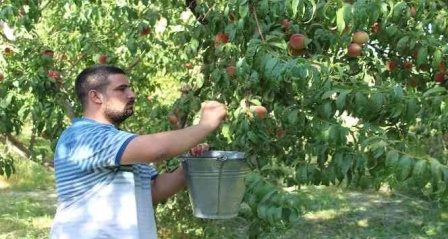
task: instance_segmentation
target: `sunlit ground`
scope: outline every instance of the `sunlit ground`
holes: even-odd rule
[[[393,194],[384,189],[377,191],[358,192],[331,187],[312,187],[303,189],[312,194],[316,200],[315,206],[304,215],[300,219],[293,229],[280,238],[442,238],[447,238],[448,228],[448,212],[439,205],[418,199],[399,194]]]
[[[440,207],[437,203],[426,201],[413,197],[390,192],[385,188],[378,191],[363,191],[349,190],[342,187],[302,187],[302,191],[308,195],[309,200],[305,212],[289,230],[279,232],[270,238],[386,238],[420,239],[425,238],[448,238],[448,209]],[[10,180],[0,179],[0,239],[32,239],[47,238],[53,219],[56,207],[56,195],[54,189],[54,178],[52,172],[29,164],[18,164],[17,168],[18,172]],[[197,239],[193,235],[207,234],[203,231],[209,229],[200,227],[192,221],[179,226],[179,219],[158,216],[164,226],[159,226],[159,238],[164,239],[188,238]],[[206,225],[217,227],[221,226],[219,221]],[[248,237],[242,231],[243,239]],[[237,223],[238,227],[244,223]],[[174,230],[175,226],[181,230]]]

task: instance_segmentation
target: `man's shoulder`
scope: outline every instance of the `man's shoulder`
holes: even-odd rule
[[[80,132],[95,133],[95,131],[116,131],[117,129],[112,125],[100,123],[93,120],[81,118],[77,118],[72,120],[72,124],[63,132]]]
[[[86,137],[90,137],[94,136],[97,137],[103,135],[109,131],[114,131],[116,129],[105,124],[102,124],[91,120],[80,118],[72,119],[72,123],[64,130],[60,136],[59,141],[63,142],[76,140],[80,138]]]
[[[71,124],[69,127],[69,128],[76,129],[89,129],[96,128],[103,129],[108,130],[106,129],[112,130],[117,129],[111,124],[107,124],[101,123],[91,119],[83,118],[77,118],[73,119]]]

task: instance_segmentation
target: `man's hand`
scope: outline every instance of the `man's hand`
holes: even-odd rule
[[[210,146],[206,143],[202,143],[204,144],[199,144],[194,147],[190,150],[190,154],[194,156],[198,156],[202,154],[210,149]]]
[[[226,117],[227,111],[227,107],[223,104],[219,102],[215,101],[208,101],[203,104],[203,105],[201,109],[201,116],[199,124],[209,127],[211,128],[209,129],[215,130],[220,124],[222,120]]]

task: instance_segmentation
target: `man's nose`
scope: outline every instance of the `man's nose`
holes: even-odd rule
[[[135,99],[135,93],[131,90],[128,95],[128,98],[131,99]]]

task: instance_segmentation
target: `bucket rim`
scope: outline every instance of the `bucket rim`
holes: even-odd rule
[[[188,153],[184,154],[179,157],[183,159],[183,160],[194,159],[199,159],[197,158],[215,160],[221,158],[236,160],[238,159],[243,160],[245,157],[245,153],[240,151],[235,151],[215,150],[209,150],[200,155],[195,156]]]

